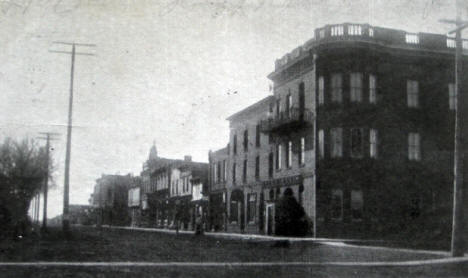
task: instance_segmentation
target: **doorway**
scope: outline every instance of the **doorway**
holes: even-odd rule
[[[275,204],[273,203],[267,203],[265,209],[266,214],[265,221],[266,234],[269,235],[273,235],[274,233],[274,223],[275,215],[274,217],[275,211]]]

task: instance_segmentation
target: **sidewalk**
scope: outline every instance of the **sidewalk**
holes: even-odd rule
[[[370,240],[348,239],[325,238],[303,237],[294,237],[274,236],[254,234],[226,233],[228,232],[205,232],[204,235],[214,237],[233,239],[238,239],[262,241],[279,241],[302,242],[313,242],[326,245],[354,248],[359,248],[373,250],[387,250],[414,253],[439,255],[443,256],[447,256],[451,253],[447,251],[426,250],[403,248],[399,248],[376,246],[364,245],[362,244],[368,243],[385,242],[382,240]],[[152,228],[117,226],[112,226],[104,225],[101,227],[106,228],[141,231],[167,233],[168,234],[176,234],[176,231],[171,229]],[[179,234],[194,234],[195,231],[179,230]],[[361,243],[358,245],[353,243]],[[468,254],[465,254],[466,257]]]

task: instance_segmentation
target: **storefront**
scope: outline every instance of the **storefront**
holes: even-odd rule
[[[226,194],[223,190],[222,192],[211,193],[209,199],[209,210],[208,214],[209,220],[209,225],[208,229],[214,231],[225,231],[226,227]]]

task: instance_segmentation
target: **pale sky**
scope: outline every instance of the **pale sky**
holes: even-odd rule
[[[93,52],[98,56],[76,56],[71,167],[70,203],[86,204],[97,178],[102,174],[139,174],[153,141],[156,140],[158,152],[162,157],[181,158],[188,153],[197,161],[207,162],[209,149],[217,150],[227,144],[229,131],[226,117],[269,94],[267,76],[274,68],[274,61],[311,38],[315,29],[324,25],[345,22],[364,23],[416,32],[447,33],[453,26],[437,23],[440,18],[455,18],[455,1],[429,0],[250,0],[221,1],[181,0],[151,1],[119,0],[0,0],[0,136],[20,138],[26,136],[37,137],[39,132],[61,132],[59,140],[53,142],[54,150],[52,156],[57,169],[54,173],[56,188],[50,192],[49,217],[61,213],[67,115],[70,74],[70,55],[53,53],[47,50],[71,50],[65,45],[52,45],[53,40],[97,44],[96,48],[78,47],[77,52]]]

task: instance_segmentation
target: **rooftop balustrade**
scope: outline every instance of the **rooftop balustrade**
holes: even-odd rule
[[[321,44],[343,41],[360,41],[380,44],[394,47],[411,48],[441,51],[454,51],[455,45],[455,41],[453,37],[448,37],[445,35],[425,33],[412,33],[399,30],[372,26],[368,24],[364,24],[342,23],[344,24],[328,25],[314,30],[314,37],[301,46],[286,54],[281,58],[276,60],[275,65],[275,70],[279,70],[305,57],[310,55],[310,49]],[[468,54],[468,40],[463,40],[464,53]]]

